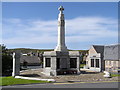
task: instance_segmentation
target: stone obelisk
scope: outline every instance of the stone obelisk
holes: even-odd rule
[[[64,10],[63,6],[61,6],[57,9],[61,11],[60,12],[58,18],[58,40],[57,47],[53,50],[56,51],[67,52],[68,50],[65,44],[65,23],[63,11]]]

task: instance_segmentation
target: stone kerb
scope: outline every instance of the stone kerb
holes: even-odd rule
[[[45,79],[35,78],[27,77],[19,76],[15,76],[15,78],[23,79],[32,80],[36,80],[45,81],[56,82],[54,79]]]

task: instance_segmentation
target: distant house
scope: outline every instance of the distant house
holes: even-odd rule
[[[41,53],[35,53],[29,52],[31,53],[23,54],[22,53],[20,60],[20,64],[23,65],[31,66],[40,65],[42,61],[42,57]]]
[[[91,70],[94,71],[98,71],[99,72],[105,69],[105,67],[103,58],[104,54],[103,56],[104,52],[104,46],[100,45],[95,45],[91,46],[91,47],[88,52],[88,54],[86,60],[86,67]]]
[[[98,72],[105,71],[114,72],[118,72],[118,69],[120,69],[120,64],[119,66],[120,62],[120,51],[118,49],[120,46],[119,44],[115,44],[117,45],[109,45],[105,46],[99,45],[92,45],[88,52],[88,54],[86,60],[86,66],[89,70],[96,71],[100,71]]]
[[[27,65],[40,65],[40,61],[39,57],[35,56],[21,56],[20,61],[21,65],[24,65],[25,62]]]
[[[105,67],[105,71],[114,72],[118,72],[118,69],[120,69],[120,50],[119,52],[120,48],[120,44],[118,45],[112,45],[104,46],[104,53]]]

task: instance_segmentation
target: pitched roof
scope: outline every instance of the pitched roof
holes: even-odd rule
[[[28,63],[34,63],[32,64],[36,63],[40,63],[40,59],[36,56],[21,56],[20,61],[20,63],[23,63],[25,61]]]
[[[102,45],[93,45],[93,46],[97,53],[99,53],[103,54],[104,52],[104,46]]]
[[[104,46],[104,60],[120,60],[120,44],[115,44],[117,45],[110,45]]]

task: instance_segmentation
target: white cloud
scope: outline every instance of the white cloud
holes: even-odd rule
[[[108,32],[108,36],[107,34],[106,37],[108,37],[112,35],[113,36],[115,36],[117,34],[116,30],[117,32],[116,28],[117,30],[117,20],[116,20],[109,18],[95,17],[81,17],[77,18],[71,20],[67,20],[67,28],[66,26],[68,34],[72,33],[73,34],[77,34],[77,33],[81,34],[94,35],[101,37],[105,36],[104,34],[107,32]]]
[[[9,19],[3,19],[3,43],[7,45],[13,45],[15,46],[17,44],[21,45],[22,44],[43,44],[52,43],[56,44],[57,42],[57,20],[51,20],[47,21],[43,20],[25,20],[13,18]],[[112,18],[100,17],[79,17],[75,18],[66,20],[66,42],[68,43],[72,43],[89,42],[98,41],[104,39],[108,39],[110,38],[117,39],[118,35],[117,28],[117,20]],[[103,41],[104,43],[104,40]],[[44,49],[44,46],[43,47]]]
[[[45,43],[54,43],[55,37],[54,36],[52,37],[53,36],[44,35],[40,37],[35,36],[37,37],[30,37],[32,38],[28,37],[30,38],[20,37],[22,38],[18,37],[10,39],[5,39],[5,42],[9,44],[34,44]],[[49,40],[48,41],[48,39],[49,39]],[[47,41],[48,42],[46,42],[46,41]]]

